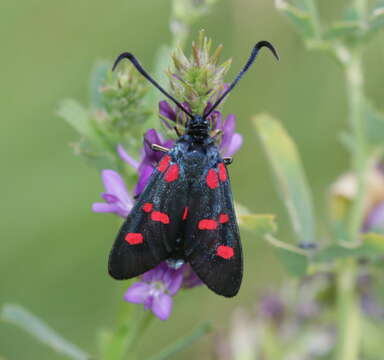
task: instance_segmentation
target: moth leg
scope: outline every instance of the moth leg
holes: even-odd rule
[[[151,144],[151,146],[152,150],[156,151],[160,151],[165,153],[169,152],[170,149],[167,148],[159,145],[157,144]]]
[[[174,129],[178,137],[181,137],[182,135],[176,125],[174,128]]]
[[[231,157],[225,157],[224,159],[223,157],[223,162],[227,165],[228,165],[232,164],[233,160],[233,158]]]
[[[214,138],[218,136],[223,134],[223,131],[220,129],[216,129],[211,137]]]

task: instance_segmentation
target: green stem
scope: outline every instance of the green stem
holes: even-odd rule
[[[364,205],[367,165],[367,149],[364,119],[364,99],[363,84],[362,55],[361,50],[358,48],[352,52],[348,62],[344,63],[348,101],[349,105],[349,113],[350,125],[354,139],[354,152],[352,160],[352,164],[357,182],[356,196],[352,205],[348,225],[348,241],[357,243],[359,240],[359,236],[364,214]]]
[[[122,301],[121,304],[116,328],[113,333],[110,334],[110,337],[104,347],[102,354],[101,359],[106,360],[120,360],[124,359],[128,347],[130,336],[131,338],[133,330],[136,322],[137,312],[136,305],[128,303]]]
[[[173,344],[161,350],[155,355],[149,358],[148,360],[165,360],[169,359],[174,355],[183,350],[192,344],[206,334],[210,332],[212,328],[210,323],[204,323],[196,328],[191,334],[177,341]]]
[[[340,263],[339,271],[337,276],[337,285],[338,293],[337,297],[338,317],[338,332],[337,347],[335,356],[335,360],[359,360],[361,341],[361,318],[358,293],[357,295],[355,284],[357,269],[357,264],[354,258],[350,258]]]
[[[358,14],[360,21],[360,25],[362,29],[364,29],[368,26],[367,21],[367,15],[368,7],[367,0],[354,0],[354,6]]]
[[[344,67],[349,110],[349,121],[354,140],[354,152],[352,158],[352,165],[357,184],[356,195],[351,207],[347,226],[348,234],[346,240],[351,244],[359,242],[361,227],[363,222],[367,167],[368,160],[365,127],[364,116],[365,99],[363,83],[362,50],[359,46],[340,53],[344,55],[340,59]],[[356,281],[358,266],[356,259],[350,258],[340,262],[337,277],[338,335],[336,354],[335,360],[359,360],[361,348],[361,318],[359,298],[356,288]],[[360,16],[362,29],[364,28],[366,19],[366,0],[355,0],[355,7]]]
[[[172,35],[172,48],[176,48],[178,45],[181,48],[183,48],[186,42],[190,32],[190,25],[187,20],[188,16],[188,9],[190,6],[186,0],[173,0],[172,5],[172,14],[170,22],[170,28]]]
[[[149,327],[152,322],[155,318],[151,311],[147,310],[142,314],[140,319],[139,319],[137,324],[129,339],[128,340],[127,348],[129,352],[134,353],[136,349],[140,339]]]

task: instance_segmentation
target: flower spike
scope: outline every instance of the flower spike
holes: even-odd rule
[[[266,41],[260,41],[255,45],[249,58],[245,65],[235,79],[230,85],[227,89],[220,97],[210,108],[208,112],[204,114],[204,118],[207,118],[215,109],[222,101],[235,86],[249,68],[254,62],[259,51],[263,47],[267,47],[273,54],[277,60],[279,60],[279,56],[275,48],[270,42]]]
[[[120,62],[120,61],[124,59],[128,59],[134,66],[139,72],[142,75],[150,82],[161,92],[167,97],[171,100],[185,113],[190,117],[192,118],[193,116],[190,112],[185,109],[184,106],[173,97],[169,94],[153,79],[150,76],[144,69],[135,57],[134,55],[128,52],[124,52],[117,57],[112,68],[113,72],[117,66]]]

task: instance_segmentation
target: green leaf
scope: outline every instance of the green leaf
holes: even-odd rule
[[[378,111],[372,103],[368,99],[365,102],[365,120],[367,135],[367,142],[370,146],[372,151],[376,151],[378,149],[382,149],[384,145],[384,114]]]
[[[295,276],[301,276],[305,274],[307,270],[308,261],[306,252],[298,247],[276,239],[273,235],[277,230],[277,226],[274,215],[266,214],[251,214],[247,208],[240,204],[236,203],[235,208],[239,225],[244,228],[251,231],[256,234],[263,237],[267,242],[275,248],[278,257],[287,269],[289,273]]]
[[[92,124],[89,113],[84,107],[74,100],[68,99],[62,102],[59,107],[58,114],[61,117],[70,125],[81,135],[92,140],[99,142],[99,137],[95,129]]]
[[[370,15],[369,22],[369,35],[373,35],[374,34],[378,31],[384,28],[384,0],[377,0],[375,4]]]
[[[384,254],[384,236],[383,234],[373,233],[367,233],[362,236],[363,240],[363,246],[365,246],[368,248],[372,249],[376,254],[376,255],[383,256]]]
[[[66,340],[60,335],[46,324],[21,306],[12,304],[4,305],[4,306],[1,312],[1,319],[14,324],[23,329],[42,343],[48,346],[57,352],[67,356],[72,359],[81,360],[90,359],[90,356],[76,346]]]
[[[332,245],[321,250],[314,256],[313,260],[320,262],[327,262],[335,260],[340,258],[357,257],[363,257],[371,259],[376,259],[376,258],[384,255],[384,235],[380,234],[373,233],[370,233],[362,235],[362,244],[357,247],[347,247],[339,245]]]
[[[298,32],[307,40],[313,40],[319,36],[318,32],[316,15],[315,14],[317,11],[314,4],[313,0],[296,0],[291,4],[285,0],[275,0],[276,8],[284,13],[291,21],[294,25]]]
[[[71,99],[63,101],[59,106],[58,115],[62,118],[78,132],[82,136],[81,140],[74,144],[72,144],[76,154],[80,154],[86,157],[90,162],[98,167],[103,166],[107,164],[115,166],[115,162],[118,157],[116,151],[116,142],[112,135],[102,128],[98,128],[98,123],[87,109],[77,102]]]
[[[241,214],[237,216],[240,227],[244,227],[246,229],[251,231],[259,236],[263,236],[268,233],[275,233],[277,230],[277,226],[275,222],[275,216],[268,214]]]
[[[348,38],[351,40],[355,40],[359,36],[361,32],[361,28],[359,14],[354,6],[348,7],[343,15],[342,19],[334,22],[329,28],[324,35],[325,39]]]
[[[84,138],[83,137],[80,141],[72,143],[71,146],[73,150],[75,155],[79,155],[83,156],[90,166],[94,167],[100,170],[107,169],[118,169],[117,165],[121,163],[117,157],[116,152],[102,150],[100,146],[98,146]]]
[[[360,30],[360,26],[359,22],[347,21],[337,21],[332,24],[329,28],[324,35],[324,38],[327,39],[333,40],[334,39],[348,37],[352,37],[356,35]]]
[[[359,248],[349,248],[338,245],[332,245],[330,246],[325,248],[316,253],[316,254],[313,259],[314,261],[321,262],[327,262],[335,260],[341,258],[361,256],[362,254],[361,249]]]
[[[111,70],[112,66],[109,61],[99,61],[94,64],[91,72],[90,81],[90,102],[92,106],[98,109],[102,109],[103,107],[102,92],[99,90],[107,78],[107,73]]]
[[[199,339],[206,334],[210,332],[212,328],[211,324],[207,322],[199,326],[189,335],[179,340],[173,344],[160,351],[155,355],[149,358],[148,360],[168,360],[174,355],[183,350]]]
[[[268,115],[265,114],[254,117],[253,122],[259,135],[274,173],[277,183],[278,189],[288,211],[293,228],[301,245],[313,244],[316,240],[315,227],[315,222],[313,212],[312,198],[296,146],[279,122]]]
[[[255,214],[251,213],[249,209],[248,209],[243,205],[236,202],[235,205],[235,210],[238,222],[240,226],[260,236],[263,236],[268,233],[275,233],[277,230],[277,225],[275,221],[275,215],[269,214]]]
[[[277,252],[277,255],[288,271],[291,275],[300,277],[307,273],[308,263],[308,257],[305,251],[297,247],[287,243],[281,241],[269,234],[264,237],[270,244],[274,246]]]

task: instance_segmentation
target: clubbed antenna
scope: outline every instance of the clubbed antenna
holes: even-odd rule
[[[183,105],[170,95],[153,79],[150,76],[144,69],[132,53],[125,52],[121,54],[120,54],[115,61],[113,66],[112,71],[114,71],[116,67],[120,62],[120,61],[124,59],[128,59],[134,66],[139,72],[141,74],[150,82],[161,92],[172,101],[185,113],[190,117],[192,118],[193,116],[190,112],[185,109]]]
[[[249,58],[245,65],[235,79],[230,85],[227,89],[219,98],[210,108],[209,111],[204,114],[203,117],[206,118],[210,115],[228,94],[236,85],[255,60],[259,51],[263,47],[267,47],[273,54],[278,61],[279,57],[277,52],[273,45],[267,41],[260,41],[255,45]]]

